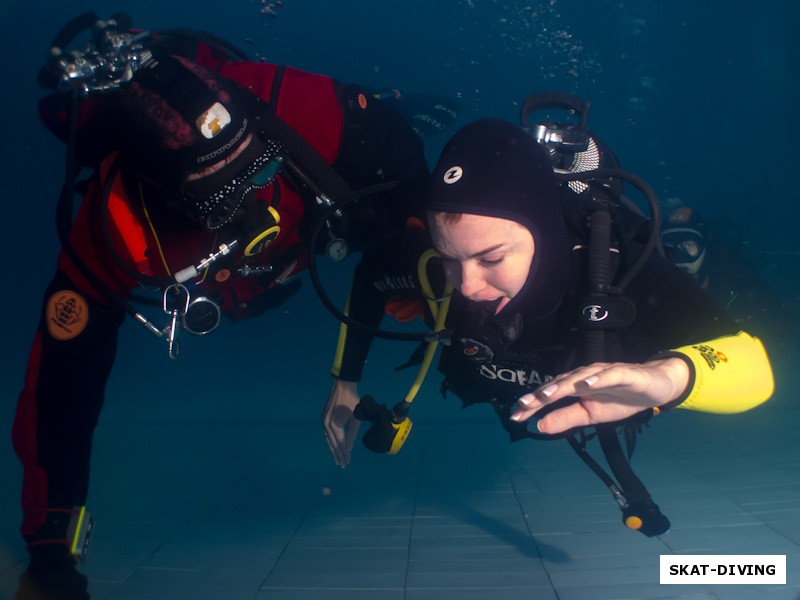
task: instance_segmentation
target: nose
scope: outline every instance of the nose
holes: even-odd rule
[[[469,261],[465,261],[459,265],[458,272],[458,282],[454,283],[462,295],[468,298],[474,298],[485,286],[485,281],[481,274],[480,269]]]

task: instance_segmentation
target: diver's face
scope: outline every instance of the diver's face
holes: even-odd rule
[[[466,298],[473,301],[500,301],[495,312],[499,313],[519,292],[527,280],[535,250],[533,238],[529,230],[517,222],[500,218],[467,214],[455,215],[451,213],[431,212],[428,216],[434,246],[441,255],[447,280]]]

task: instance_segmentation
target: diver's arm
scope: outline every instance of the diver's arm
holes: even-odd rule
[[[576,427],[620,420],[646,409],[664,410],[675,406],[712,413],[733,413],[746,411],[763,403],[771,396],[774,386],[770,364],[761,342],[738,327],[713,300],[689,279],[669,268],[663,270],[656,264],[649,267],[658,282],[639,295],[637,327],[639,332],[657,341],[663,349],[653,359],[637,363],[595,363],[558,376],[533,393],[523,396],[513,418],[518,421],[528,420],[545,406],[571,396],[578,396],[580,401],[552,411],[536,424],[543,433],[558,433]]]
[[[345,323],[341,323],[331,374],[336,378],[348,381],[359,381],[374,338],[375,337],[362,327],[375,329],[381,325],[384,314],[385,295],[373,286],[373,275],[363,259],[357,268],[345,306],[344,314],[358,325],[351,327]]]
[[[334,460],[339,467],[344,468],[350,463],[351,451],[358,433],[360,422],[353,414],[360,398],[357,387],[373,338],[369,333],[342,323],[331,373],[334,379],[333,386],[322,413],[322,419],[325,438]],[[383,311],[383,301],[381,296],[370,286],[362,264],[357,269],[353,284],[344,311],[346,315],[367,326],[378,327],[382,319]]]
[[[344,313],[357,323],[370,328],[380,327],[386,311],[387,301],[397,297],[399,290],[410,300],[417,299],[419,292],[418,288],[417,269],[419,258],[430,247],[426,232],[418,229],[406,231],[388,240],[383,244],[365,253],[357,267]],[[353,416],[353,412],[360,399],[357,384],[361,377],[374,336],[360,327],[352,327],[343,323],[341,325],[332,371],[334,383],[322,414],[323,426],[329,448],[337,465],[343,467],[350,463],[350,453],[361,422]],[[393,316],[404,322],[409,315],[401,310]]]
[[[341,323],[333,365],[331,370],[334,380],[332,388],[322,413],[323,428],[326,441],[336,464],[343,469],[350,463],[351,451],[358,433],[360,422],[353,414],[360,397],[357,387],[374,337],[367,331]],[[371,328],[379,327],[384,315],[384,295],[373,285],[376,274],[373,268],[377,259],[368,253],[357,267],[345,308],[344,313],[358,323]]]
[[[681,358],[665,358],[641,364],[633,363],[594,363],[557,376],[534,392],[518,398],[519,406],[512,416],[512,420],[520,422],[528,420],[546,406],[571,397],[577,397],[577,401],[554,410],[537,422],[538,431],[549,434],[560,433],[573,428],[623,420],[645,410],[663,405],[680,397],[690,379],[689,368]]]
[[[689,380],[678,396],[655,405],[665,409],[677,406],[687,409],[715,413],[737,413],[752,409],[769,399],[774,389],[772,370],[767,354],[761,341],[746,331],[709,295],[700,289],[690,277],[675,271],[670,264],[664,271],[657,284],[642,297],[639,307],[641,326],[661,346],[654,359],[681,359],[689,370]],[[658,309],[647,312],[647,307],[653,305]]]
[[[344,313],[360,326],[351,327],[343,323],[340,330],[332,372],[333,377],[349,381],[359,381],[374,337],[370,331],[379,328],[387,311],[387,303],[399,297],[406,299],[411,303],[422,298],[421,286],[418,273],[421,257],[425,256],[431,246],[427,232],[412,220],[405,230],[390,237],[364,253],[356,269]],[[443,288],[443,275],[441,269],[429,275],[434,289]],[[405,322],[408,317],[401,308],[392,314],[398,321]]]
[[[350,462],[351,452],[357,436],[361,421],[355,418],[354,411],[360,400],[356,382],[334,379],[330,395],[323,410],[322,417],[325,438],[336,465],[344,469]]]
[[[774,391],[774,382],[770,362],[761,340],[741,330],[736,334],[674,349],[663,356],[681,358],[689,368],[689,381],[683,391],[677,398],[658,405],[664,408],[676,407],[704,412],[729,414],[747,411],[767,401]]]
[[[535,392],[519,398],[520,407],[512,417],[515,421],[526,421],[547,405],[568,397],[579,396],[578,402],[553,411],[537,422],[537,429],[546,434],[560,433],[572,428],[622,420],[646,409],[665,410],[676,406],[687,409],[713,413],[737,413],[749,410],[767,401],[772,394],[774,386],[770,365],[761,341],[743,331],[736,334],[679,348],[664,354],[662,358],[642,363],[595,363],[556,377]]]

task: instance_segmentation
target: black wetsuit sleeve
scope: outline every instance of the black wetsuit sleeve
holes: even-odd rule
[[[384,315],[385,294],[375,288],[370,274],[362,261],[357,268],[352,282],[347,313],[352,320],[368,328],[379,328]],[[360,381],[365,363],[374,338],[369,332],[358,327],[351,327],[343,325],[340,333],[339,348],[332,372],[335,377],[347,381]]]
[[[370,328],[378,328],[382,323],[386,301],[396,296],[409,299],[422,298],[417,270],[419,259],[430,246],[427,233],[422,230],[403,231],[389,238],[383,243],[366,252],[356,269],[351,287],[348,316],[358,323]],[[372,333],[361,328],[343,326],[340,335],[337,355],[332,372],[335,377],[348,381],[359,381],[374,337]],[[434,290],[443,287],[443,276],[440,269],[435,269],[430,281]],[[426,319],[430,320],[430,315],[426,314]]]
[[[662,257],[655,255],[646,263],[641,274],[634,278],[626,293],[637,305],[637,316],[633,327],[629,330],[632,335],[649,340],[655,345],[649,347],[647,358],[658,353],[689,344],[701,342],[723,336],[736,334],[741,328],[710,295],[703,290],[692,277],[682,272]]]

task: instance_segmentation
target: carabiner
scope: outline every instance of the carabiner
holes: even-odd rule
[[[164,334],[167,338],[168,350],[168,354],[171,359],[176,359],[179,354],[179,343],[177,339],[177,334],[179,321],[185,314],[190,302],[190,297],[188,289],[181,284],[173,284],[165,289],[163,295],[162,308],[169,318],[169,323],[164,329]],[[181,306],[181,297],[183,297],[183,306]],[[174,287],[175,291],[170,295]]]

